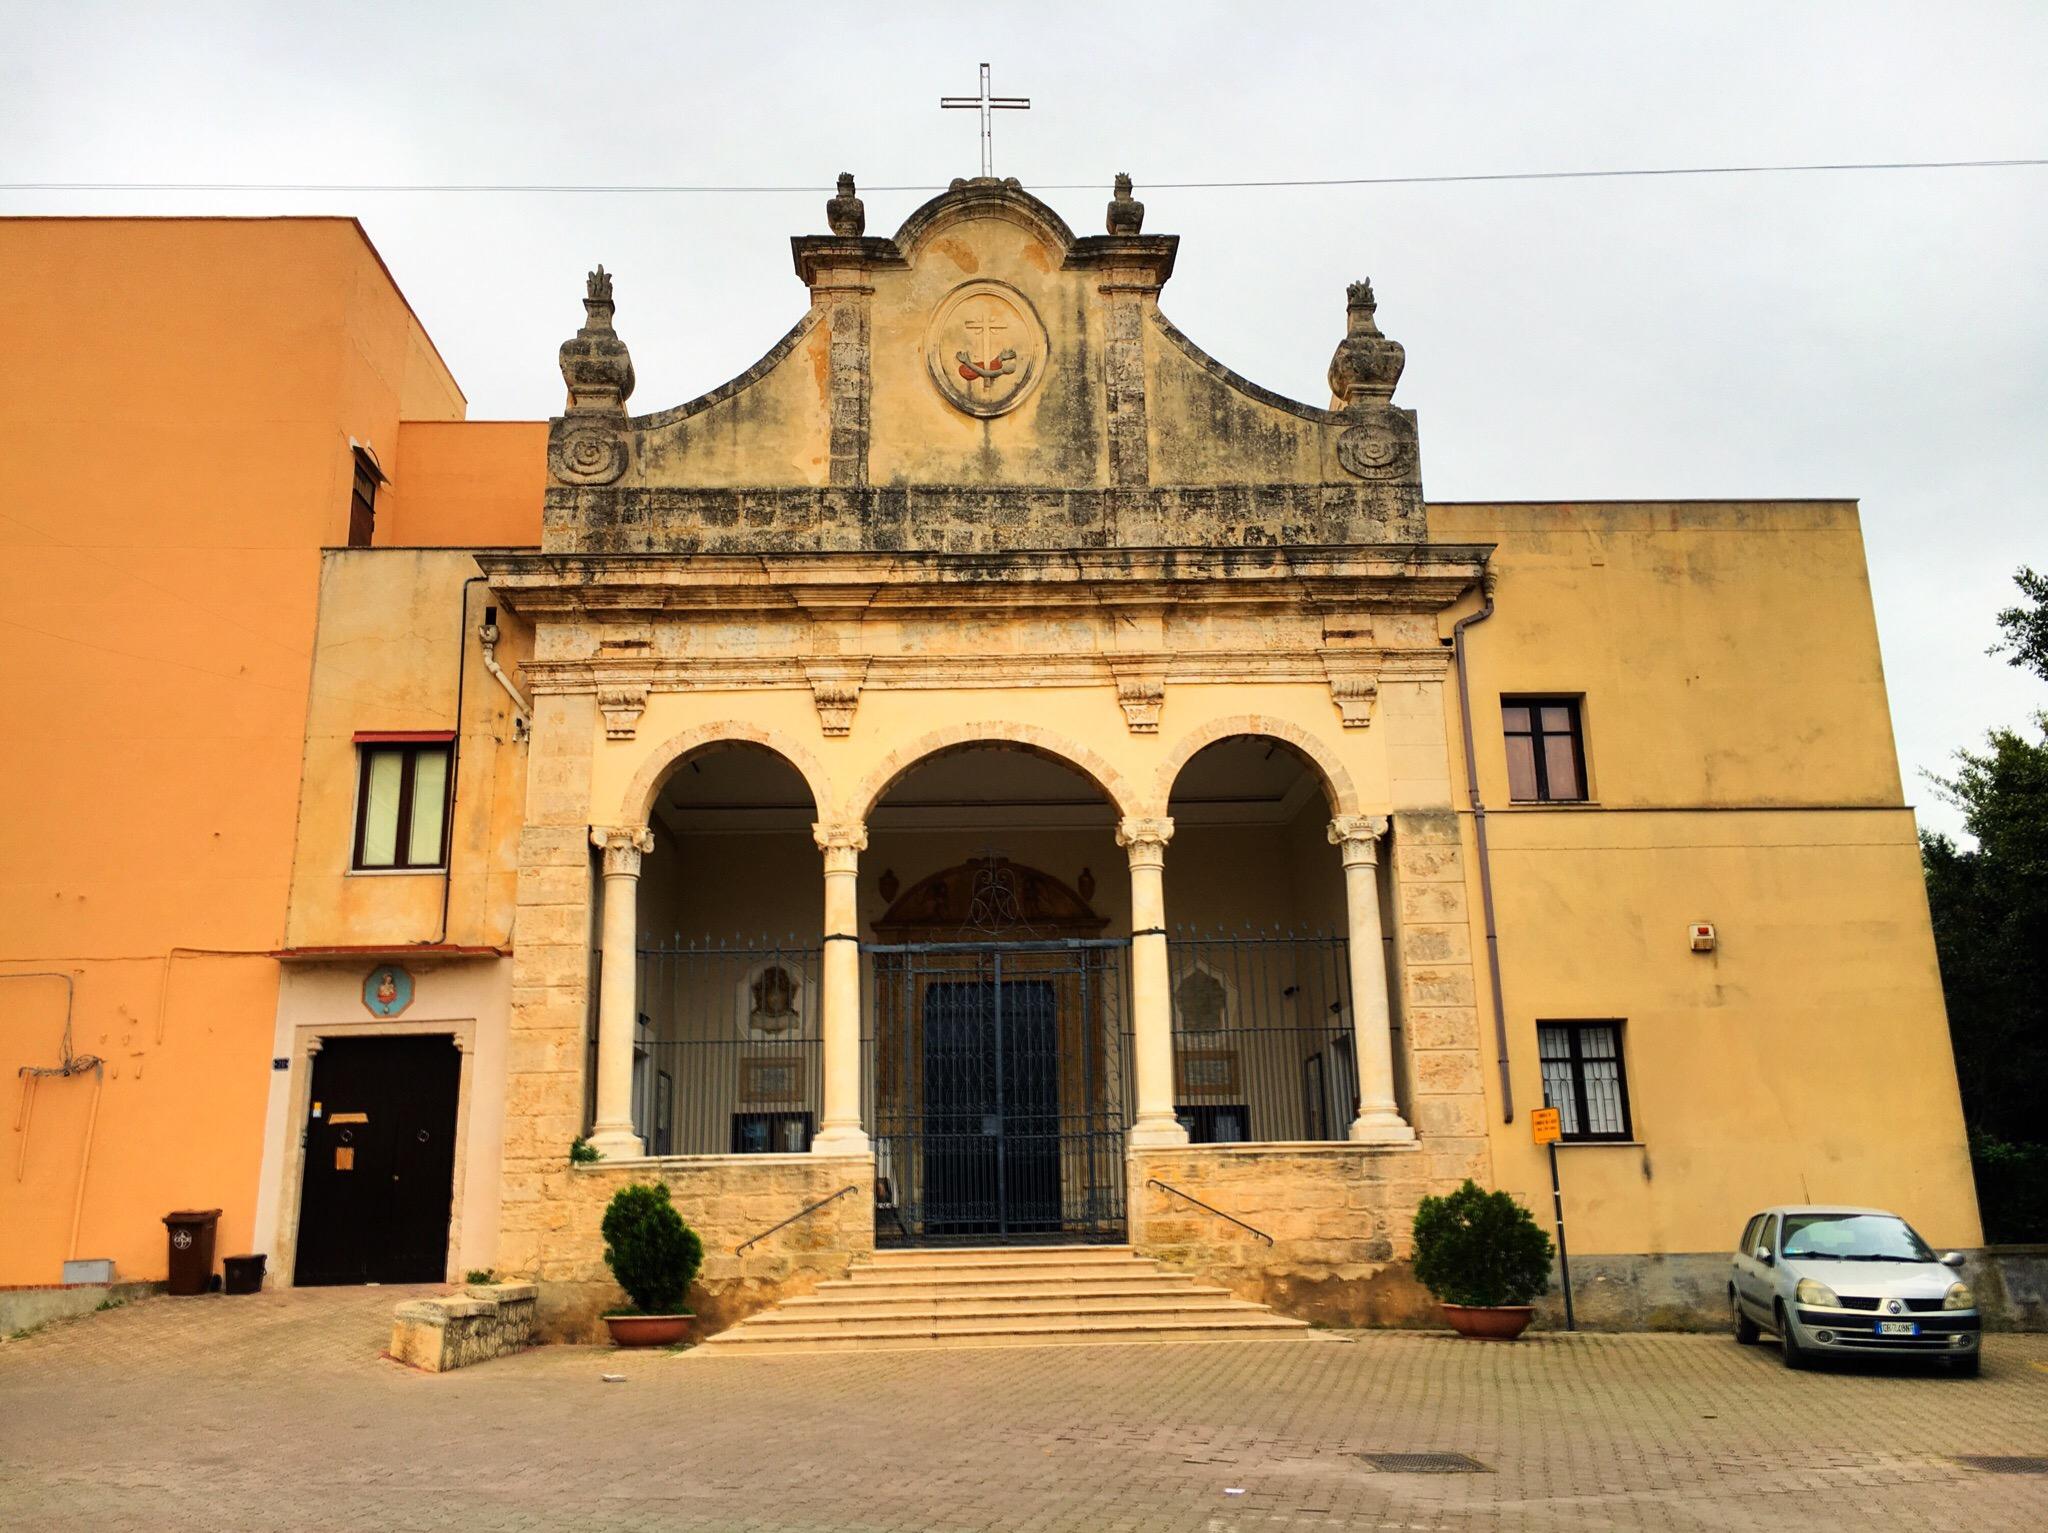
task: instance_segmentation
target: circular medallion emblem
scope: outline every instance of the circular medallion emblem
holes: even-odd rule
[[[1342,466],[1352,474],[1369,479],[1395,478],[1407,471],[1410,465],[1407,444],[1394,436],[1362,426],[1350,427],[1337,438],[1336,453]]]
[[[1047,355],[1047,334],[1029,300],[1018,290],[1002,282],[981,279],[955,288],[937,307],[926,336],[928,371],[941,394],[955,407],[976,417],[994,417],[1015,408],[1036,387]]]

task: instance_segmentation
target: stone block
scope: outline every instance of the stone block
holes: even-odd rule
[[[1478,1040],[1478,1015],[1476,1009],[1460,1007],[1441,1008],[1418,1007],[1409,1010],[1403,1020],[1404,1032],[1409,1049],[1417,1053],[1427,1050],[1450,1048],[1475,1048]]]
[[[1402,924],[1436,922],[1467,922],[1467,895],[1463,882],[1417,883],[1404,882],[1398,887]]]
[[[1470,966],[1417,966],[1408,967],[1403,977],[1406,1000],[1415,1006],[1473,1006],[1475,1002],[1474,980]]]
[[[1403,959],[1412,964],[1468,964],[1471,956],[1470,930],[1463,924],[1427,924],[1419,923],[1403,923],[1400,934],[1400,942]]]
[[[1468,1050],[1418,1051],[1412,1059],[1414,1091],[1418,1098],[1427,1095],[1478,1093],[1482,1090],[1477,1054]]]
[[[1462,869],[1459,851],[1455,846],[1417,845],[1402,844],[1397,847],[1395,866],[1403,883],[1462,882]]]
[[[538,1290],[530,1284],[479,1285],[460,1295],[403,1302],[395,1307],[389,1351],[394,1359],[429,1372],[447,1371],[489,1360],[523,1348],[531,1342],[535,1332]]]

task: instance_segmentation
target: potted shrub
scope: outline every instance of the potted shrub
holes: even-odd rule
[[[1422,1199],[1414,1223],[1414,1270],[1417,1278],[1438,1299],[1446,1319],[1462,1336],[1514,1340],[1529,1325],[1533,1313],[1529,1300],[1548,1289],[1553,1250],[1551,1241],[1529,1212],[1504,1191],[1485,1192],[1469,1179],[1453,1194]]]
[[[617,1346],[648,1346],[672,1344],[687,1338],[694,1315],[684,1307],[687,1291],[702,1264],[702,1241],[673,1207],[667,1185],[631,1184],[620,1189],[610,1200],[602,1222],[605,1261],[630,1301],[627,1306],[607,1312],[604,1318]]]

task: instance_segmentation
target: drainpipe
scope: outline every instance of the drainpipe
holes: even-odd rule
[[[495,620],[496,608],[486,609],[486,620],[478,631],[485,667],[511,698],[515,706],[515,739],[525,739],[531,728],[530,707],[495,659],[495,648],[500,636]]]
[[[453,880],[456,818],[460,787],[461,743],[466,672],[467,642],[467,600],[471,587],[488,578],[480,575],[465,580],[458,600],[458,685],[455,703],[454,736],[451,742],[449,770],[450,775],[445,834],[448,848],[447,867],[444,871],[439,928],[430,945],[438,947],[447,941]]]
[[[1515,1115],[1491,873],[1486,813],[1480,790],[1475,751],[1471,694],[1467,664],[1466,630],[1494,615],[1497,574],[1490,566],[1481,577],[1483,604],[1480,610],[1461,619],[1453,627],[1453,645],[1459,696],[1467,788],[1474,819],[1484,929],[1504,1123],[1513,1123]]]

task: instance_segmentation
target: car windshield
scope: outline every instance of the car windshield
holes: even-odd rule
[[[1823,1213],[1785,1215],[1780,1252],[1786,1258],[1917,1262],[1935,1262],[1935,1255],[1903,1220],[1889,1215]]]

